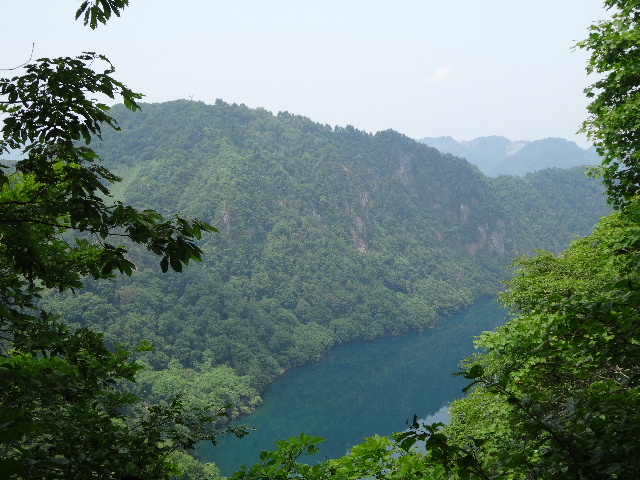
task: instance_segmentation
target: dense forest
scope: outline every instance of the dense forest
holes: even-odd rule
[[[536,247],[559,251],[577,235],[586,234],[608,209],[600,182],[586,177],[582,169],[542,171],[524,178],[487,178],[465,160],[441,153],[391,130],[372,135],[349,127],[329,127],[298,116],[218,102],[215,106],[187,100],[158,104],[143,104],[141,112],[130,112],[122,106],[112,109],[122,131],[104,133],[98,150],[106,165],[125,180],[114,190],[118,198],[140,209],[152,208],[162,213],[176,212],[211,223],[221,231],[202,237],[203,261],[178,274],[162,274],[153,269],[153,259],[132,247],[129,256],[138,269],[131,276],[89,284],[80,292],[45,297],[47,306],[75,325],[105,332],[108,343],[133,347],[146,339],[156,347],[143,358],[157,372],[143,372],[138,386],[154,400],[187,391],[197,404],[210,400],[234,404],[233,415],[251,410],[259,403],[261,390],[284,370],[320,359],[333,345],[400,334],[429,327],[487,295],[496,295],[506,274],[505,266],[517,255],[531,254]]]
[[[139,107],[141,96],[114,78],[110,60],[99,54],[33,60],[15,69],[15,78],[0,78],[1,155],[19,155],[17,163],[0,165],[0,474],[11,479],[214,479],[220,474],[187,454],[202,441],[214,442],[223,432],[245,435],[243,427],[225,428],[226,420],[256,407],[263,387],[285,369],[319,359],[331,346],[432,327],[477,299],[498,292],[505,266],[516,257],[516,272],[501,297],[514,319],[478,341],[484,352],[462,363],[460,374],[470,381],[466,397],[453,405],[451,425],[413,423],[407,432],[367,439],[342,458],[307,465],[298,459],[317,450],[322,438],[305,435],[277,442],[278,451],[264,452],[258,465],[240,468],[233,479],[498,479],[637,479],[640,394],[638,360],[640,167],[637,131],[640,1],[604,0],[613,17],[592,27],[589,37],[577,46],[592,52],[588,70],[599,78],[585,93],[592,100],[584,127],[603,161],[596,172],[603,184],[574,170],[547,170],[523,177],[488,178],[465,160],[441,153],[390,130],[372,135],[352,128],[320,125],[302,117],[233,105],[180,101]],[[75,13],[92,30],[128,6],[128,0],[86,0]],[[95,98],[104,96],[125,102],[112,110]],[[595,231],[561,251],[575,235],[586,234],[597,221]],[[602,190],[616,211],[598,221],[607,211]]]

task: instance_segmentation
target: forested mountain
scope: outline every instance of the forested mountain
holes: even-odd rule
[[[114,107],[122,131],[105,133],[98,149],[108,168],[124,178],[113,193],[137,207],[180,213],[212,223],[220,232],[202,237],[203,263],[192,265],[181,274],[158,274],[143,251],[132,245],[129,256],[138,268],[134,275],[92,285],[74,295],[50,295],[45,300],[71,322],[104,331],[109,342],[130,345],[147,339],[157,347],[144,358],[161,373],[147,372],[140,386],[151,395],[178,393],[185,382],[193,382],[195,396],[233,402],[239,412],[257,404],[259,391],[285,369],[321,358],[335,344],[376,338],[434,326],[439,319],[465,308],[482,296],[497,294],[512,258],[542,248],[559,251],[576,235],[586,234],[608,209],[598,180],[585,178],[581,169],[544,171],[525,177],[488,178],[465,160],[445,154],[390,130],[371,135],[349,126],[332,128],[298,116],[218,102],[215,106],[189,100],[143,105],[142,113]]]
[[[485,174],[494,177],[501,175],[523,175],[548,168],[569,168],[578,166],[599,165],[601,160],[594,148],[583,149],[573,142],[559,138],[549,138],[533,141],[512,141],[502,136],[479,137],[470,141],[457,141],[451,137],[424,137],[420,142],[433,147],[445,153],[449,153],[466,159],[475,165]]]
[[[76,57],[39,58],[11,69],[12,78],[0,78],[0,155],[18,156],[0,167],[0,477],[11,479],[218,479],[215,464],[202,464],[189,455],[202,441],[213,442],[224,432],[245,435],[245,427],[221,428],[221,419],[252,409],[260,400],[260,388],[285,369],[320,357],[331,345],[429,327],[483,295],[496,293],[508,259],[536,247],[556,250],[607,211],[597,182],[580,176],[579,170],[547,170],[520,178],[487,178],[464,160],[440,153],[392,131],[371,135],[354,129],[323,126],[304,118],[218,102],[215,106],[183,101],[147,106],[138,117],[116,107],[124,132],[117,137],[103,131],[116,126],[101,98],[119,99],[133,112],[142,96],[111,76],[115,69],[105,56],[87,51]],[[466,397],[451,404],[451,424],[424,424],[415,417],[406,432],[369,438],[342,457],[310,465],[301,463],[324,439],[303,434],[277,443],[277,452],[261,451],[259,464],[236,471],[232,480],[423,479],[637,479],[639,470],[640,350],[640,141],[637,132],[639,75],[640,1],[605,0],[612,17],[592,25],[577,47],[591,53],[586,70],[598,79],[584,91],[591,102],[583,128],[603,159],[598,171],[609,202],[617,211],[599,220],[595,230],[559,254],[543,251],[516,259],[517,270],[500,296],[512,316],[505,326],[482,335],[476,343],[483,350],[462,363],[459,374],[470,381]],[[93,30],[128,6],[128,0],[86,0],[75,15]],[[177,272],[206,253],[206,261],[184,275],[156,276],[150,267],[154,256],[163,271]],[[165,216],[146,207],[197,214],[219,226],[220,232],[204,221],[170,213]],[[99,152],[125,180],[113,191],[110,186],[119,179],[100,163]],[[158,348],[152,353],[143,339],[153,340]]]

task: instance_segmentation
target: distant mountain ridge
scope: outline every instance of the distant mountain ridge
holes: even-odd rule
[[[441,137],[426,137],[418,141],[439,150],[444,153],[449,153],[466,159],[477,167],[488,176],[513,175],[520,176],[548,168],[570,168],[578,166],[596,165],[600,163],[600,158],[594,148],[584,149],[573,142],[560,138],[549,138],[533,141],[513,141],[501,136],[480,137],[469,141],[458,141],[448,136]]]

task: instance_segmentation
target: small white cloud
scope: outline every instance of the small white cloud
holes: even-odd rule
[[[448,66],[444,66],[439,68],[435,73],[425,79],[426,83],[439,83],[445,81],[452,73],[452,68]]]

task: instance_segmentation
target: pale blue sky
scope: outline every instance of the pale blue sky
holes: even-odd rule
[[[586,116],[583,88],[592,81],[585,73],[586,53],[571,50],[575,42],[585,37],[590,23],[608,17],[599,0],[181,0],[131,0],[122,17],[92,31],[72,19],[80,0],[0,0],[3,29],[0,68],[10,68],[26,60],[35,41],[35,57],[72,55],[91,50],[106,54],[117,68],[116,77],[147,96],[145,101],[156,102],[188,97],[213,104],[216,99],[302,115],[324,124],[352,126],[370,132],[391,128],[414,138],[448,135],[460,140],[498,134],[514,140],[533,140],[552,136],[568,138],[587,146],[575,133]]]

